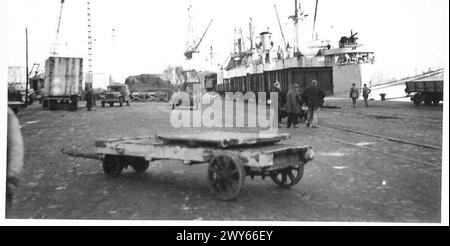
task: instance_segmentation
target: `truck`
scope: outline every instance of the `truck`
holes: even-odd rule
[[[440,101],[443,101],[443,73],[438,73],[430,76],[412,81],[405,82],[406,86],[405,92],[411,97],[411,101],[416,105],[420,105],[422,102],[426,105],[438,105]]]
[[[45,74],[44,87],[42,93],[42,104],[44,108],[48,107],[51,111],[62,107],[74,111],[78,109],[78,99],[81,95],[82,91],[83,71],[83,58],[67,57],[60,57],[52,56],[47,59],[45,63]]]
[[[128,85],[124,84],[116,84],[108,86],[107,87],[106,93],[102,96],[101,105],[103,108],[107,102],[111,107],[116,103],[119,103],[120,106],[123,106],[123,103],[126,103],[128,107],[129,106],[130,96],[130,91]]]
[[[8,86],[8,106],[17,114],[20,108],[26,107],[25,102],[28,102],[28,105],[31,105],[33,103],[34,95],[34,90],[28,86],[28,90],[26,90],[26,76],[27,76],[25,67],[17,66],[8,66],[8,81],[7,79]]]

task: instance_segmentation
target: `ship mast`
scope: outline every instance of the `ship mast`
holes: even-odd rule
[[[301,11],[301,4],[296,2],[298,1],[296,0],[295,1],[295,13],[293,16],[289,16],[289,19],[292,19],[294,23],[294,51],[298,53],[299,51],[299,41],[298,32],[299,34],[298,27],[298,21],[303,19],[308,16],[308,15]]]
[[[240,43],[241,50],[245,52],[246,50],[245,42],[242,29],[241,27],[239,30],[239,39],[241,40]]]
[[[278,12],[275,4],[274,7],[277,18],[280,30],[281,33],[284,46],[285,49],[287,49],[287,44],[285,39],[284,34],[281,23],[279,17]]]
[[[314,17],[313,28],[312,36],[312,40],[317,39],[317,35],[315,31],[316,21],[317,16],[318,0],[316,0],[315,11]]]
[[[250,38],[249,36],[250,42],[250,50],[253,50],[254,46],[253,48],[253,29],[252,18],[250,18],[249,27],[249,34]]]
[[[293,20],[294,24],[294,51],[297,51],[298,45],[298,13],[297,0],[295,0],[295,12],[293,16],[289,16],[289,18]]]

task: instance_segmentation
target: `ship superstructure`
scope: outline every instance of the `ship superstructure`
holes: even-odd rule
[[[259,42],[246,51],[242,46],[242,42],[235,42],[235,48],[228,61],[217,75],[217,91],[240,91],[244,93],[250,91],[257,92],[270,91],[276,81],[280,82],[284,91],[288,91],[294,83],[298,83],[301,88],[308,88],[312,80],[319,80],[319,86],[330,96],[340,97],[348,96],[348,90],[354,82],[359,88],[364,84],[369,84],[372,73],[372,69],[374,61],[374,52],[366,50],[358,43],[357,33],[351,32],[350,36],[342,36],[337,47],[331,47],[330,42],[326,41],[314,40],[309,43],[308,47],[304,48],[298,46],[298,37],[294,37],[292,48],[288,42],[285,47],[275,45],[272,39],[272,33],[268,30],[259,33]],[[303,15],[303,12],[296,10],[296,15],[289,17],[294,20],[294,25],[298,25],[299,16]],[[254,28],[250,27],[250,31]]]

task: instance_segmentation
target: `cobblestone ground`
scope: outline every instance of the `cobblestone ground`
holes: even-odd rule
[[[166,103],[135,103],[128,107],[98,107],[89,113],[85,107],[76,112],[42,110],[38,104],[18,112],[26,145],[25,168],[9,218],[88,219],[203,220],[323,221],[382,222],[440,222],[441,211],[442,105],[436,107],[418,106],[405,102],[371,102],[370,108],[364,108],[362,102],[353,110],[350,100],[327,100],[327,105],[341,107],[337,109],[324,108],[320,110],[319,128],[312,129],[302,125],[296,129],[279,128],[281,132],[288,132],[293,136],[287,142],[312,146],[316,153],[315,159],[306,166],[302,181],[291,189],[280,189],[268,177],[264,180],[246,178],[244,189],[237,200],[232,202],[220,202],[208,190],[206,175],[207,165],[187,166],[171,161],[154,161],[145,173],[138,174],[126,169],[118,178],[109,178],[104,175],[99,161],[72,158],[61,153],[59,149],[76,147],[84,151],[94,151],[95,139],[149,135],[166,132],[187,131],[191,129],[174,129],[169,122],[170,112]],[[401,142],[386,139],[399,138]],[[234,129],[241,132],[247,129]]]

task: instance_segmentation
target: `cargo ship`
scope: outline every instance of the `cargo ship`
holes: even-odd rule
[[[220,69],[217,74],[205,78],[205,87],[207,91],[216,91],[220,93],[229,92],[270,92],[275,82],[280,82],[283,91],[288,91],[294,83],[298,83],[302,89],[309,87],[312,80],[317,80],[321,88],[326,92],[329,97],[348,97],[348,92],[353,83],[359,88],[365,84],[370,85],[375,60],[374,51],[364,50],[358,42],[357,33],[350,32],[350,36],[341,36],[338,47],[332,47],[328,41],[312,40],[308,46],[303,48],[298,46],[298,37],[294,38],[293,46],[289,48],[289,43],[283,48],[274,44],[272,40],[272,33],[268,31],[259,32],[259,43],[254,44],[251,37],[250,49],[246,50],[242,45],[242,40],[238,39],[235,43],[235,51],[231,53],[225,66]],[[295,0],[295,15],[290,17],[297,26],[302,13]],[[250,33],[252,28],[250,23]]]

